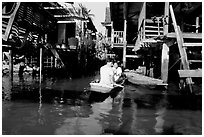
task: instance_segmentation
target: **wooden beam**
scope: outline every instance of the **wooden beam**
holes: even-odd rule
[[[202,77],[202,70],[200,69],[196,69],[198,70],[178,70],[179,75],[181,78],[194,77]]]
[[[202,39],[202,33],[187,33],[183,32],[182,34],[183,38],[197,39]],[[168,38],[176,38],[176,34],[173,32],[169,33],[167,35]]]

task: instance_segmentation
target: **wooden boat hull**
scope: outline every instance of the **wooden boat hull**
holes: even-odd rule
[[[115,98],[118,94],[124,87],[121,85],[117,84],[113,86],[110,86],[98,83],[90,83],[90,86],[89,91],[91,91],[89,97],[89,102],[102,102],[107,98],[110,96],[111,98]]]
[[[139,74],[138,74],[135,72],[127,71],[129,72],[125,72],[125,74],[129,82],[133,84],[140,85],[148,86],[152,88],[158,86],[167,86],[167,84],[163,83],[163,80],[153,78]]]
[[[93,91],[99,92],[102,93],[108,93],[115,87],[107,85],[98,83],[90,83],[90,90]]]

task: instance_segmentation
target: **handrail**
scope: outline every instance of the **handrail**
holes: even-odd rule
[[[2,13],[2,17],[5,18],[10,17],[13,13],[17,5],[17,4],[18,3],[14,2],[11,9],[8,13]],[[6,8],[6,5],[5,6]]]

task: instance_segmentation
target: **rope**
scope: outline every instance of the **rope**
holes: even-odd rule
[[[169,71],[175,66],[177,62],[181,60],[181,56],[169,69],[168,71]]]
[[[182,57],[181,57],[169,68],[168,72],[176,65],[178,61],[180,61]],[[158,77],[158,79],[162,78],[160,77],[162,76]]]

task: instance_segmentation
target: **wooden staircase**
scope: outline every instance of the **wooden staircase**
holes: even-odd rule
[[[14,21],[15,16],[19,8],[21,3],[20,2],[16,2],[13,6],[11,11],[7,14],[3,14],[2,12],[2,39],[5,41],[7,41],[12,27],[12,25]]]
[[[195,33],[188,34],[188,37],[184,37],[187,35],[184,35],[181,31],[179,26],[177,25],[173,9],[171,5],[170,4],[170,9],[171,17],[172,19],[175,32],[175,37],[177,40],[179,52],[181,57],[182,69],[183,70],[178,70],[179,74],[181,78],[186,78],[186,82],[189,86],[190,91],[193,92],[192,85],[193,84],[191,76],[192,77],[202,77],[202,70],[198,68],[199,69],[195,69],[195,67],[192,71],[190,68],[190,63],[202,63],[202,59],[200,60],[188,60],[187,53],[187,48],[192,47],[201,47],[202,50],[202,37],[198,37],[198,35],[199,34]],[[194,42],[189,42],[189,41],[193,41]]]
[[[144,27],[145,25],[144,33],[145,39],[148,39],[158,37],[162,35],[163,35],[163,26],[162,17],[152,17],[152,19],[145,19],[145,23]]]

